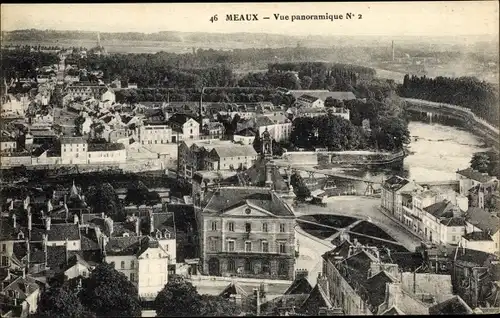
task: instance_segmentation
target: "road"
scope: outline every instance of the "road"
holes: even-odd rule
[[[355,217],[369,221],[379,227],[412,252],[416,247],[421,245],[421,239],[409,232],[401,225],[386,215],[379,211],[380,205],[380,198],[374,198],[355,196],[340,196],[326,199],[327,206],[323,207],[309,204],[299,206],[294,208],[296,216],[300,216],[314,214],[329,214]]]

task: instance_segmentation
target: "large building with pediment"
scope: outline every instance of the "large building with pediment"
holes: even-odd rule
[[[197,213],[197,220],[201,250],[200,257],[202,274],[213,276],[229,276],[269,279],[293,280],[295,265],[295,218],[292,208],[279,197],[276,192],[268,188],[250,187],[219,187],[205,194]]]

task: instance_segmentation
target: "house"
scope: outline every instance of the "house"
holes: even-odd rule
[[[90,164],[109,163],[116,164],[125,163],[127,158],[126,148],[124,144],[120,143],[105,143],[101,144],[95,143],[89,143],[87,152],[88,154],[87,162],[86,163]]]
[[[323,100],[318,97],[313,96],[305,94],[300,96],[299,96],[296,101],[296,102],[299,107],[312,108],[323,108],[324,106],[324,100]]]
[[[172,135],[172,128],[164,123],[160,122],[154,122],[148,121],[143,124],[139,129],[139,141],[142,145],[163,144],[173,142]]]
[[[205,159],[210,151],[216,146],[229,146],[234,145],[231,141],[225,140],[213,140],[184,140],[179,143],[178,152],[178,172],[186,178],[190,180],[195,172],[199,170],[205,170]]]
[[[205,164],[206,170],[222,170],[241,169],[245,170],[249,167],[253,165],[258,155],[252,145],[245,145],[233,144],[231,145],[214,146],[205,159]]]
[[[200,124],[191,116],[183,114],[175,114],[169,118],[168,123],[172,128],[173,131],[172,136],[172,142],[176,142],[184,140],[193,139],[199,139],[200,131]]]
[[[131,236],[127,237],[111,237],[107,243],[106,241],[104,250],[105,256],[104,260],[108,263],[114,263],[115,269],[124,274],[138,289],[139,297],[144,300],[154,300],[159,291],[161,291],[168,281],[168,277],[169,253],[165,251],[158,241],[148,236]]]
[[[491,176],[486,173],[482,173],[478,171],[471,168],[469,168],[462,170],[457,170],[456,177],[459,182],[460,194],[464,195],[468,195],[468,191],[475,186],[479,184],[484,184],[496,180],[496,177]]]
[[[15,139],[9,136],[5,136],[3,135],[1,136],[0,137],[0,152],[15,152],[17,147],[17,143]]]
[[[203,274],[214,276],[229,276],[292,280],[294,275],[295,259],[295,218],[292,208],[288,205],[272,191],[268,189],[245,187],[220,187],[211,192],[202,193],[200,209],[196,209],[196,214],[201,251],[200,258]]]
[[[256,135],[256,133],[252,130],[254,129],[248,128],[250,129],[245,129],[238,132],[233,135],[233,141],[240,144],[245,145],[253,145]]]
[[[433,243],[452,244],[458,244],[460,241],[462,236],[465,232],[465,224],[464,212],[459,207],[448,200],[443,200],[443,201],[435,203],[423,209],[422,220],[425,241],[426,240]]]
[[[83,257],[78,254],[75,254],[70,257],[66,263],[63,268],[64,277],[68,279],[72,279],[78,277],[84,277],[84,278],[88,277],[90,273],[94,267],[89,264]]]
[[[276,116],[258,116],[238,124],[236,132],[237,134],[248,129],[251,129],[260,136],[267,130],[270,134],[272,139],[279,141],[288,140],[291,134],[292,128],[292,123],[286,116],[282,115]]]
[[[468,198],[457,193],[452,190],[440,191],[434,189],[430,189],[426,186],[423,186],[423,189],[417,189],[409,193],[403,193],[402,196],[403,210],[404,224],[409,226],[413,231],[423,238],[425,237],[424,228],[423,217],[425,213],[424,208],[436,203],[446,200],[459,207],[462,211],[466,211],[468,206]]]
[[[318,279],[318,286],[334,306],[342,308],[344,315],[377,315],[386,314],[394,310],[401,314],[426,314],[427,306],[411,293],[403,289],[399,276],[398,264],[382,263],[378,249],[350,243],[341,245],[332,251],[323,254],[323,270],[321,275]]]
[[[35,278],[31,275],[27,275],[24,270],[19,276],[7,270],[7,274],[1,283],[2,285],[0,291],[0,301],[2,304],[0,311],[2,317],[27,317],[35,314],[36,313],[41,293],[41,287]]]
[[[454,252],[448,255],[449,261],[448,265],[451,270],[451,275],[455,293],[461,297],[470,307],[475,308],[484,303],[490,297],[490,289],[488,288],[492,282],[498,280],[498,259],[495,255],[483,252],[465,248],[462,246],[457,246]]]
[[[25,116],[25,112],[27,105],[27,99],[24,97],[19,98],[12,94],[8,94],[1,97],[1,117],[9,117],[11,118],[20,117],[20,118]]]
[[[224,131],[224,126],[220,123],[219,122],[209,121],[208,123],[204,123],[203,126],[202,130],[203,138],[212,139],[218,139],[223,138],[225,130]]]
[[[499,186],[499,181],[495,178],[491,180],[484,183],[475,185],[468,191],[470,203],[470,206],[484,209],[486,208],[490,210],[495,210],[494,199],[495,196],[498,192]],[[497,206],[497,212],[500,211]]]
[[[83,164],[87,163],[87,157],[88,145],[86,140],[81,137],[69,137],[65,136],[60,138],[61,146],[61,164]]]
[[[461,315],[474,314],[474,312],[464,301],[460,296],[455,296],[452,298],[447,300],[433,306],[429,310],[429,315]]]
[[[496,215],[480,208],[472,207],[466,211],[466,232],[463,236],[461,242],[465,248],[486,252],[500,256],[500,218]]]
[[[402,192],[411,192],[418,189],[423,190],[423,187],[417,184],[413,181],[394,175],[385,181],[382,186],[381,201],[382,199],[381,207],[386,210],[397,218],[398,220],[403,221],[403,207]]]

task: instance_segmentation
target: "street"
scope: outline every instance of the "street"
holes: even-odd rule
[[[305,215],[316,214],[327,214],[348,216],[355,217],[368,221],[379,227],[396,240],[405,246],[408,250],[415,250],[415,247],[420,246],[421,240],[412,233],[408,232],[404,227],[386,215],[379,211],[380,205],[380,198],[373,198],[357,196],[340,196],[324,199],[328,206],[324,207],[316,205],[305,204],[293,208],[297,217]]]

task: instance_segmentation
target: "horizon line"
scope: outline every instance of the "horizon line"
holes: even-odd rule
[[[401,37],[405,38],[416,37],[432,38],[455,37],[496,37],[498,40],[498,34],[485,33],[479,34],[467,34],[445,35],[420,35],[416,34],[404,35],[392,35],[370,34],[362,35],[364,34],[348,35],[337,35],[333,34],[329,35],[321,34],[293,34],[277,33],[255,32],[243,32],[241,31],[237,32],[197,31],[162,30],[150,32],[151,31],[93,31],[81,29],[51,29],[29,28],[23,28],[25,29],[2,30],[1,33],[8,32],[28,31],[32,30],[45,32],[49,31],[62,32],[100,33],[119,34],[135,33],[146,34],[156,34],[164,32],[180,33],[217,34],[260,34],[291,37],[306,37],[310,36],[323,37]]]

